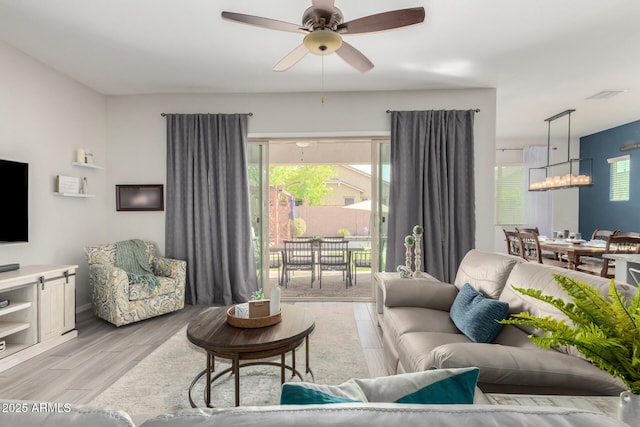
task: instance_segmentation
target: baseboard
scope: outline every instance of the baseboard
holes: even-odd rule
[[[86,311],[91,309],[92,305],[93,304],[89,303],[81,306],[77,306],[76,309],[76,314]]]

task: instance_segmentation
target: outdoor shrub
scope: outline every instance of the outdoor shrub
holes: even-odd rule
[[[294,237],[299,237],[303,235],[306,231],[306,223],[304,219],[300,218],[296,218],[291,221],[290,226],[291,224],[291,232]]]
[[[345,237],[350,236],[351,236],[351,232],[347,229],[345,228],[341,228],[337,230],[338,235]]]

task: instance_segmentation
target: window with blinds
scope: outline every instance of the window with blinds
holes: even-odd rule
[[[610,188],[609,197],[610,201],[629,201],[629,189],[630,167],[630,156],[628,155],[618,157],[612,158],[607,160],[610,165]]]
[[[516,225],[524,223],[524,190],[525,186],[524,179],[524,169],[523,165],[495,166],[495,224],[500,225]]]

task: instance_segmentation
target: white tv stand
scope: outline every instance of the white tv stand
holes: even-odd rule
[[[75,327],[75,273],[78,265],[35,265],[0,273],[0,300],[9,299],[9,306],[0,309],[0,373],[22,362],[69,340],[76,337],[78,333]]]

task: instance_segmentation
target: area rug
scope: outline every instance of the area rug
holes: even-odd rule
[[[186,326],[173,336],[92,401],[89,405],[123,410],[139,420],[163,413],[190,408],[188,389],[194,377],[204,369],[206,362],[205,352],[186,340]],[[329,384],[339,384],[351,378],[367,378],[369,373],[359,339],[352,307],[332,307],[326,308],[309,308],[315,317],[316,327],[310,338],[310,364],[316,383]],[[273,366],[253,366],[240,369],[241,406],[278,404],[280,396],[280,368]],[[217,380],[212,390],[212,401],[216,407],[234,407],[234,379],[230,374]],[[296,369],[302,373],[304,381],[312,381],[311,377],[305,373],[304,346],[296,350]],[[192,395],[198,405],[203,405],[204,380],[200,380],[195,386]],[[215,359],[217,373],[230,366],[224,359]],[[291,378],[288,370],[287,381],[300,381],[298,377]],[[286,362],[290,364],[290,355]]]

